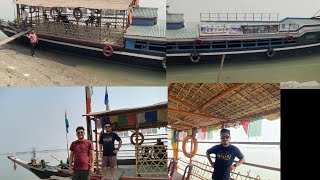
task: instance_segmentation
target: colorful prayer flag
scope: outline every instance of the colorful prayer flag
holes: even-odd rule
[[[256,137],[261,136],[262,126],[262,118],[254,118],[256,119],[251,119],[250,125],[249,127],[248,136],[251,137]]]

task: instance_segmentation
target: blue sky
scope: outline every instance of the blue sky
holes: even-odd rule
[[[70,125],[68,137],[70,142],[76,139],[75,130],[77,126],[85,126],[85,117],[82,117],[86,110],[85,101],[85,87],[0,87],[0,115],[1,113],[0,125],[1,129],[0,134],[0,142],[6,146],[1,146],[0,154],[5,153],[28,151],[35,146],[37,150],[52,149],[61,149],[66,148],[65,127],[64,113],[66,109]],[[160,102],[167,101],[167,87],[108,87],[109,101],[110,110],[125,108],[136,107],[154,104]],[[105,107],[104,103],[105,87],[93,87],[92,106],[92,111],[104,111]]]

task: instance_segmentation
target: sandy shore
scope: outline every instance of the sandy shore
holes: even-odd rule
[[[92,85],[98,86],[113,85],[133,85],[131,84],[140,85],[160,85],[165,84],[165,72],[163,76],[158,72],[153,72],[149,70],[143,70],[100,62],[92,61],[84,58],[74,57],[69,55],[41,50],[36,50],[36,57],[31,57],[29,48],[19,44],[10,43],[4,46],[0,47],[0,86],[70,86],[77,85],[81,86]]]

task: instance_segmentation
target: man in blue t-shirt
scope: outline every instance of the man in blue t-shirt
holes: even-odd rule
[[[100,146],[100,156],[102,159],[102,170],[103,178],[101,179],[106,179],[107,176],[106,175],[107,167],[110,167],[111,179],[112,180],[114,180],[115,169],[114,169],[117,159],[116,157],[119,150],[122,144],[122,140],[121,139],[117,134],[112,132],[111,124],[110,123],[106,123],[104,129],[105,127],[105,133],[103,130],[100,136],[99,142]],[[117,148],[116,149],[114,143],[115,141],[116,139],[119,143]]]
[[[240,165],[245,161],[244,156],[237,147],[230,144],[230,130],[226,129],[222,129],[220,132],[221,143],[220,145],[216,145],[211,148],[207,150],[206,155],[210,163],[214,169],[214,171],[212,177],[213,180],[229,180],[230,178],[230,172],[234,170],[236,167]],[[210,154],[215,154],[216,158],[215,162],[213,162],[210,156]],[[236,156],[239,160],[238,162],[232,165],[234,161],[234,160]]]

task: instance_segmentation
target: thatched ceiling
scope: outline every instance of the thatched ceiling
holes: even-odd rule
[[[194,128],[200,128],[204,127],[222,125],[222,124],[235,122],[239,120],[260,117],[272,117],[276,118],[280,113],[280,83],[251,83],[239,84],[207,83],[170,83],[168,89],[168,122],[171,128],[180,130]]]

